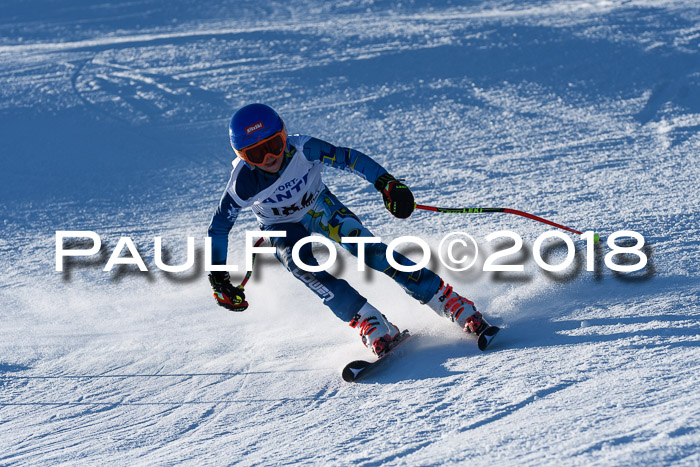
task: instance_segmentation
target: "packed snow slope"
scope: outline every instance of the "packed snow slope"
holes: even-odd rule
[[[191,1],[136,0],[131,2],[3,0],[0,13],[0,463],[236,464],[583,465],[700,464],[700,224],[700,9],[694,0],[429,2],[423,1]],[[214,304],[202,266],[182,274],[165,274],[154,267],[153,236],[161,236],[173,263],[184,263],[186,236],[195,236],[200,259],[207,225],[227,180],[232,157],[226,127],[235,108],[260,101],[277,108],[292,133],[304,133],[366,152],[411,186],[419,203],[443,206],[488,206],[518,208],[605,237],[621,229],[642,233],[650,263],[637,273],[613,274],[601,259],[611,248],[601,245],[595,272],[583,267],[586,243],[575,235],[578,261],[565,272],[547,275],[533,261],[533,241],[550,227],[506,214],[453,215],[416,212],[408,221],[391,218],[373,187],[349,173],[325,169],[326,184],[385,241],[410,233],[428,241],[435,251],[444,234],[459,230],[473,235],[482,247],[476,267],[456,274],[435,260],[430,264],[503,330],[490,351],[480,354],[471,338],[409,297],[382,274],[358,273],[355,259],[344,254],[333,272],[350,281],[397,325],[418,332],[411,351],[380,375],[355,385],[342,383],[339,369],[351,359],[370,357],[355,333],[271,258],[262,258],[247,291],[251,306],[245,313],[228,313]],[[55,271],[55,231],[92,230],[100,234],[104,248],[95,258],[71,260],[63,273]],[[481,272],[485,257],[498,246],[484,237],[505,228],[523,237],[525,249],[502,260],[526,265],[524,272]],[[150,270],[144,273],[131,266],[102,271],[120,236],[132,237]],[[243,266],[244,231],[256,229],[255,218],[247,211],[232,231],[229,262]],[[564,253],[558,249],[548,258],[555,264]]]

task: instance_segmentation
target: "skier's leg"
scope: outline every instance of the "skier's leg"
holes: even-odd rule
[[[383,243],[373,243],[365,245],[365,261],[367,265],[390,276],[405,289],[408,294],[427,305],[439,315],[449,318],[467,332],[479,333],[489,326],[476,308],[473,302],[454,292],[451,286],[442,280],[437,274],[426,268],[410,273],[398,271],[390,266],[386,258],[387,245]],[[319,233],[339,243],[342,237],[368,237],[373,235],[350,210],[346,207],[329,191],[325,190],[319,197],[313,208],[302,221],[308,230]],[[412,261],[399,253],[394,252],[394,259],[400,264],[406,266],[415,265]],[[341,243],[342,246],[356,256],[358,248],[356,244]]]
[[[440,287],[430,300],[423,302],[439,315],[450,319],[462,328],[466,332],[480,335],[489,325],[483,317],[481,313],[477,311],[475,304],[471,301],[455,292],[452,287],[440,278]]]
[[[367,228],[363,226],[359,218],[340,202],[327,188],[320,194],[318,199],[307,215],[303,218],[302,222],[309,231],[321,234],[337,242],[356,257],[359,246],[349,243],[341,243],[341,237],[370,237],[374,236]],[[402,272],[397,270],[390,265],[386,258],[387,244],[382,243],[369,243],[365,245],[365,264],[376,270],[385,273],[405,289],[408,294],[422,302],[428,302],[439,288],[441,280],[436,274],[426,268],[411,272]],[[414,262],[399,253],[395,252],[394,257],[395,261],[404,266],[414,266]]]
[[[399,329],[394,325],[382,314],[367,301],[349,323],[351,327],[358,329],[363,342],[365,346],[371,349],[376,355],[380,356],[385,352],[387,345],[400,334]]]
[[[308,231],[299,223],[282,223],[271,225],[262,226],[263,230],[286,231],[286,237],[270,237],[271,243],[276,249],[275,257],[298,279],[323,300],[326,305],[343,321],[350,322],[361,307],[368,301],[362,296],[344,280],[337,278],[325,271],[311,272],[305,271],[296,264],[292,257],[292,248],[297,241],[309,235]],[[313,255],[310,243],[300,248],[299,257],[304,263],[310,266],[317,266],[318,262]]]
[[[325,271],[311,272],[302,270],[293,260],[292,251],[294,244],[310,234],[300,223],[285,223],[267,226],[263,226],[263,230],[277,230],[286,232],[286,237],[271,237],[271,241],[276,250],[276,256],[287,269],[317,295],[324,300],[324,304],[330,308],[334,314],[354,328],[358,329],[364,344],[379,356],[384,352],[386,345],[399,334],[398,328],[392,324],[362,296],[344,280],[337,278]],[[311,245],[307,243],[299,250],[299,258],[304,264],[317,267],[318,263],[313,255]]]

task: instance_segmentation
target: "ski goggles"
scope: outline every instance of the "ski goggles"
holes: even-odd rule
[[[283,154],[286,147],[286,143],[287,137],[286,132],[284,129],[263,140],[251,146],[238,150],[234,148],[235,154],[247,162],[254,165],[264,165],[269,162],[269,158],[278,158]]]

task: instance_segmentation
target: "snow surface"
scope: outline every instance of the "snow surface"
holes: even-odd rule
[[[287,1],[112,2],[2,0],[0,19],[0,464],[29,463],[353,464],[700,465],[700,241],[700,9],[694,0],[433,2],[368,0],[359,2]],[[471,338],[411,299],[382,274],[358,274],[354,260],[343,254],[335,272],[349,280],[397,325],[419,331],[413,351],[377,377],[353,386],[340,380],[339,370],[349,359],[370,357],[357,336],[271,258],[263,261],[247,289],[251,308],[237,315],[214,305],[203,271],[168,275],[153,268],[153,236],[162,236],[174,262],[183,262],[186,236],[202,237],[231,169],[226,124],[235,108],[254,101],[269,103],[283,115],[289,129],[362,150],[408,181],[419,202],[436,205],[512,207],[606,236],[624,228],[643,233],[652,259],[644,271],[619,277],[599,263],[597,272],[575,271],[553,280],[536,267],[528,249],[525,273],[452,273],[435,261],[431,264],[503,330],[489,352],[480,354]],[[445,233],[463,229],[489,248],[484,236],[501,228],[519,232],[529,247],[549,227],[507,214],[449,215],[417,212],[405,222],[391,218],[372,187],[347,173],[326,169],[325,181],[371,230],[388,240],[406,232],[429,240],[434,250]],[[96,230],[106,246],[95,260],[74,260],[63,274],[54,270],[56,230]],[[101,271],[120,236],[132,237],[152,270],[143,274],[131,265],[108,273]],[[230,261],[242,265],[243,231],[256,228],[250,211],[241,217],[231,237]]]

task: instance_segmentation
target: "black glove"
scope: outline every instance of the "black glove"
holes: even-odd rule
[[[228,272],[217,272],[209,273],[209,281],[214,291],[213,295],[218,305],[233,311],[240,312],[248,308],[248,303],[246,302],[243,287],[239,286],[233,286],[230,282],[230,277]]]
[[[413,195],[408,187],[400,181],[396,179],[390,174],[386,173],[378,178],[375,184],[375,188],[382,193],[385,206],[391,214],[398,218],[409,218],[415,207],[415,203]]]

